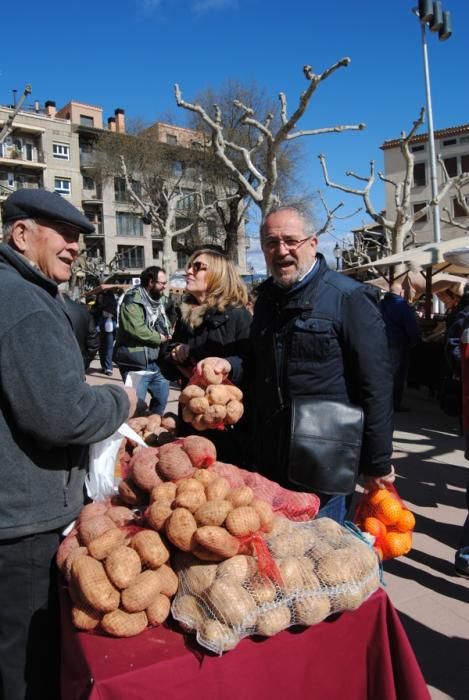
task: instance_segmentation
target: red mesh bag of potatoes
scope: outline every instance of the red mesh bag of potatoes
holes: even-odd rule
[[[378,488],[363,494],[357,506],[354,516],[354,522],[359,526],[361,530],[370,534],[375,537],[374,546],[381,559],[387,560],[408,554],[412,547],[412,533],[415,526],[415,518],[413,514],[406,506],[393,485],[389,485],[384,488]]]

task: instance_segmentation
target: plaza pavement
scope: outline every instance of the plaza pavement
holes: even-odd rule
[[[404,399],[409,411],[395,414],[394,463],[397,475],[396,486],[401,496],[414,513],[417,521],[413,549],[407,556],[385,563],[384,568],[385,589],[399,613],[420,664],[433,700],[467,700],[469,696],[469,581],[455,575],[453,568],[454,551],[458,544],[461,526],[465,518],[465,488],[469,473],[469,463],[464,460],[462,438],[458,435],[457,420],[444,415],[425,389],[408,390]],[[87,380],[93,384],[121,382],[119,374],[115,369],[112,377],[105,377],[99,371],[99,364],[95,360]],[[168,410],[176,411],[178,391],[171,389]]]

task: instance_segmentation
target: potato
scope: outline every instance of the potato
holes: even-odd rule
[[[194,512],[194,516],[198,525],[214,525],[221,526],[225,520],[229,512],[233,509],[233,505],[228,500],[212,500],[203,504]]]
[[[125,506],[120,506],[112,505],[107,509],[106,514],[115,524],[122,527],[130,523],[135,519],[135,515],[132,510]]]
[[[80,547],[80,543],[77,534],[76,530],[74,534],[70,533],[60,544],[57,551],[56,557],[56,561],[58,568],[62,570],[66,560],[71,551]]]
[[[297,528],[281,534],[274,538],[269,538],[268,543],[269,548],[274,557],[303,556],[305,552],[305,542]]]
[[[193,478],[200,482],[205,488],[210,483],[216,479],[217,477],[216,473],[213,472],[208,469],[204,468],[197,468],[193,475]]]
[[[256,632],[261,635],[266,636],[272,636],[285,629],[291,624],[291,613],[289,607],[286,605],[281,605],[258,616]]]
[[[349,551],[344,549],[334,550],[322,557],[316,564],[316,573],[321,582],[326,586],[336,586],[347,583],[353,582],[354,578],[353,563],[351,559]]]
[[[209,440],[203,436],[189,435],[183,439],[182,447],[189,457],[194,467],[198,469],[209,467],[216,461],[216,449],[214,444]]]
[[[118,485],[118,489],[119,495],[123,502],[131,506],[145,505],[148,501],[148,493],[138,487],[132,479],[127,478],[120,481]]]
[[[288,593],[295,591],[301,591],[310,586],[318,583],[313,571],[313,564],[305,558],[291,557],[276,560],[277,565],[281,576],[283,589]]]
[[[88,554],[88,548],[81,546],[70,551],[62,567],[62,571],[67,581],[70,583],[71,579],[71,572],[73,563],[76,558]]]
[[[229,491],[225,499],[228,500],[236,507],[241,506],[246,506],[250,505],[254,498],[254,493],[252,489],[248,486],[245,485],[240,487],[234,488]]]
[[[203,413],[203,418],[206,424],[210,426],[221,425],[223,422],[226,415],[226,410],[224,406],[214,404],[209,406]]]
[[[225,384],[224,387],[228,392],[231,396],[233,398],[238,401],[242,401],[243,397],[243,393],[241,389],[235,385],[233,384]]]
[[[263,576],[259,576],[249,581],[249,590],[257,605],[260,606],[274,601],[277,595],[277,589],[273,581]]]
[[[359,607],[365,598],[364,594],[360,586],[356,585],[348,588],[344,587],[344,590],[337,589],[330,596],[331,612],[339,612],[347,610],[353,610]]]
[[[145,514],[147,522],[150,526],[158,532],[162,531],[164,529],[166,522],[173,512],[169,503],[156,501],[150,505]]]
[[[196,415],[192,412],[187,404],[186,404],[182,406],[182,413],[181,411],[182,420],[187,423],[191,423],[194,419]]]
[[[274,513],[270,504],[265,501],[255,498],[249,503],[256,511],[260,519],[261,526],[260,529],[264,532],[271,532],[274,524]]]
[[[82,601],[78,600],[74,605],[71,612],[73,625],[78,629],[88,631],[95,629],[99,624],[102,618],[102,614],[86,603]]]
[[[164,414],[161,420],[161,426],[170,432],[174,432],[176,431],[178,419],[176,413],[168,412]]]
[[[316,518],[311,525],[311,529],[317,536],[321,536],[322,539],[326,538],[328,540],[339,540],[343,538],[345,532],[344,528],[335,521],[326,517]]]
[[[236,555],[231,558],[224,561],[218,565],[217,572],[217,578],[227,577],[228,579],[238,583],[243,583],[246,579],[250,579],[257,571],[257,563],[255,557],[244,555]]]
[[[86,520],[94,517],[98,515],[104,515],[106,512],[108,507],[106,503],[97,502],[93,502],[85,505],[81,510],[79,516],[79,522],[80,524]]]
[[[92,540],[106,532],[108,530],[115,528],[115,524],[107,515],[98,515],[88,519],[81,523],[80,524],[78,537],[82,545],[88,546]]]
[[[192,476],[194,468],[189,458],[177,443],[169,443],[159,447],[159,462],[157,466],[158,474],[165,480],[176,480]]]
[[[113,550],[124,542],[127,536],[125,531],[115,526],[113,529],[108,530],[101,535],[91,541],[88,546],[89,554],[97,560],[104,560]]]
[[[172,609],[173,617],[178,620],[178,621],[183,628],[190,631],[195,630],[202,626],[205,618],[199,601],[193,596],[189,594],[185,594],[176,598],[172,605]]]
[[[147,417],[146,430],[149,432],[155,432],[162,424],[162,417],[158,414],[152,414]]]
[[[107,574],[112,584],[118,589],[123,589],[129,586],[137,577],[141,572],[141,561],[137,552],[133,549],[125,545],[121,545],[112,551],[107,558],[104,565]]]
[[[208,550],[225,559],[234,556],[238,553],[240,544],[239,541],[223,528],[216,526],[202,526],[195,530],[194,536],[195,542]]]
[[[225,522],[225,527],[230,533],[236,537],[244,537],[255,533],[259,531],[261,524],[259,516],[256,510],[250,506],[240,506],[230,511],[227,516]]]
[[[202,361],[202,377],[206,384],[206,386],[213,384],[216,385],[222,383],[223,379],[223,375],[220,373],[215,371],[214,366],[217,363],[209,358],[208,358]]]
[[[217,573],[218,564],[214,563],[204,563],[192,555],[188,555],[191,557],[190,563],[186,565],[183,569],[179,569],[181,578],[184,583],[184,587],[192,593],[199,594],[208,589],[212,584],[216,577]]]
[[[330,614],[331,610],[330,602],[327,595],[307,597],[298,600],[294,603],[293,612],[295,623],[302,625],[313,625],[325,619]]]
[[[197,430],[201,432],[208,430],[210,426],[206,423],[204,418],[204,414],[194,414],[194,416],[191,422],[191,425]]]
[[[136,485],[141,489],[145,491],[150,492],[161,480],[156,470],[156,466],[158,462],[158,448],[154,447],[148,447],[141,450],[133,456],[129,464],[130,476]]]
[[[219,617],[223,623],[234,626],[241,625],[248,627],[254,623],[256,616],[257,608],[254,600],[250,594],[239,584],[223,579],[217,578],[205,595],[207,601],[217,617]]]
[[[76,583],[81,598],[92,607],[99,612],[109,612],[118,608],[120,600],[120,594],[109,581],[102,563],[87,555],[76,557],[73,563],[71,569],[72,580]]]
[[[156,486],[152,490],[150,496],[150,503],[157,502],[155,503],[164,502],[170,504],[174,500],[176,496],[176,483],[170,481],[166,482],[161,482]]]
[[[129,586],[122,591],[121,598],[121,604],[125,611],[130,612],[139,612],[145,610],[160,592],[161,580],[156,571],[149,569],[139,574]]]
[[[190,511],[184,508],[176,508],[169,517],[166,522],[165,527],[168,538],[174,545],[183,551],[190,551],[194,534],[197,529],[197,524],[194,517]]]
[[[208,409],[209,405],[208,399],[204,396],[200,397],[191,398],[187,405],[189,409],[194,415],[203,414]]]
[[[206,562],[220,562],[224,561],[225,557],[211,550],[210,550],[194,541],[191,546],[191,552],[200,560]]]
[[[196,510],[206,502],[206,498],[203,486],[200,491],[193,490],[187,490],[183,491],[177,495],[174,504],[176,507],[180,507],[187,508],[191,513],[195,513]]]
[[[205,390],[198,386],[194,384],[188,384],[181,392],[179,398],[179,402],[184,405],[188,403],[192,398],[199,397],[203,397],[205,394]]]
[[[243,404],[239,401],[232,399],[226,405],[226,409],[225,424],[230,425],[237,423],[240,419],[244,413],[244,409]]]
[[[169,598],[171,598],[177,591],[179,586],[179,582],[178,577],[171,567],[165,564],[164,564],[158,568],[157,572],[160,579],[160,592]]]
[[[229,492],[230,490],[230,485],[228,481],[223,477],[216,477],[206,488],[206,495],[208,501],[217,500],[224,500]]]
[[[143,565],[155,569],[168,561],[169,557],[169,552],[158,533],[151,530],[144,529],[134,535],[131,542],[131,547],[138,553]]]
[[[128,420],[128,424],[133,430],[139,434],[142,434],[147,427],[148,417],[144,416],[139,417],[133,417]]]
[[[129,637],[137,635],[144,631],[147,626],[148,622],[145,612],[128,613],[120,609],[104,615],[101,621],[101,628],[107,633],[116,637]]]
[[[217,620],[207,619],[203,623],[199,631],[201,642],[210,649],[217,653],[221,653],[233,649],[241,639],[230,627],[219,622]]]
[[[147,616],[148,624],[155,626],[162,624],[166,620],[170,613],[170,600],[166,595],[158,594],[145,611]]]
[[[206,390],[205,395],[211,405],[219,405],[223,406],[229,401],[233,398],[233,394],[229,391],[227,386],[222,384],[220,385],[212,385],[208,386]]]
[[[274,514],[274,518],[272,530],[270,531],[269,544],[273,539],[273,538],[285,533],[293,530],[294,526],[291,521],[282,515]]]
[[[177,482],[176,487],[176,496],[186,491],[195,491],[204,495],[205,497],[205,490],[204,486],[200,481],[193,477],[189,477],[191,478],[182,479]]]

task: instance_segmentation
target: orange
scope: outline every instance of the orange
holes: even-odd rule
[[[389,492],[384,488],[382,489],[378,489],[374,491],[369,493],[367,500],[369,504],[373,506],[377,506],[383,499],[389,496]]]
[[[402,511],[402,507],[396,499],[388,494],[388,496],[380,501],[376,508],[375,516],[386,525],[394,525],[400,517]]]
[[[388,531],[384,539],[384,553],[387,559],[401,556],[406,554],[412,549],[412,538],[410,532],[403,533],[394,531]]]
[[[366,517],[363,522],[362,530],[372,535],[377,538],[383,538],[386,534],[386,527],[380,520],[375,517]]]
[[[394,528],[400,532],[406,532],[414,529],[415,525],[415,518],[413,514],[409,509],[403,508],[398,520],[395,522]]]

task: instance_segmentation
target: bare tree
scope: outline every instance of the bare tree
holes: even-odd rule
[[[346,172],[347,176],[366,183],[362,189],[356,188],[331,181],[328,174],[325,156],[321,153],[319,157],[326,185],[340,191],[361,197],[366,211],[372,221],[363,227],[363,238],[361,246],[366,247],[368,232],[377,224],[381,226],[383,231],[383,240],[380,246],[382,257],[388,254],[400,253],[415,242],[415,237],[413,228],[416,222],[429,214],[433,205],[438,203],[448,192],[454,184],[449,178],[442,184],[436,198],[426,204],[417,211],[413,211],[411,203],[411,193],[413,182],[414,157],[409,147],[409,143],[424,120],[424,109],[422,108],[418,119],[414,121],[413,125],[408,135],[402,132],[399,142],[399,147],[405,162],[405,172],[403,180],[395,181],[382,173],[378,173],[379,179],[389,184],[394,189],[395,219],[389,218],[385,212],[377,212],[371,200],[371,189],[375,181],[375,170],[374,161],[370,161],[370,173],[368,177],[361,176],[351,171]]]
[[[118,177],[123,178],[129,203],[140,213],[145,223],[150,224],[158,231],[163,243],[163,264],[169,273],[173,271],[173,249],[189,253],[196,247],[208,242],[222,246],[223,242],[217,229],[211,239],[206,230],[209,222],[217,218],[217,206],[222,206],[214,187],[208,191],[205,185],[203,175],[207,165],[205,154],[195,149],[165,144],[157,139],[150,128],[140,133],[131,135],[105,132],[98,137],[95,150],[95,166],[97,174],[105,181]]]
[[[454,178],[449,178],[447,170],[445,166],[443,158],[439,156],[438,160],[443,173],[444,182],[451,182],[456,192],[456,200],[461,212],[464,216],[469,218],[469,203],[467,199],[467,187],[469,184],[469,173],[462,173]],[[456,220],[454,216],[448,208],[444,206],[443,211],[444,215],[440,216],[441,221],[467,233],[469,232],[469,221],[463,222]]]
[[[32,92],[32,88],[29,84],[25,86],[23,93],[14,109],[8,117],[0,133],[0,145],[4,142],[6,138],[12,131],[14,127],[14,121],[24,102],[26,98]]]
[[[224,122],[221,108],[218,104],[214,104],[212,116],[201,104],[188,102],[183,99],[179,85],[175,85],[176,103],[181,107],[197,114],[210,130],[212,150],[217,157],[239,184],[242,192],[260,208],[263,218],[279,200],[278,188],[279,180],[279,159],[285,144],[303,136],[364,129],[364,124],[352,125],[340,125],[314,129],[296,130],[296,125],[306,111],[310,101],[318,86],[340,68],[349,66],[350,58],[344,58],[319,74],[314,74],[310,65],[303,67],[304,75],[309,84],[306,90],[301,94],[296,108],[289,117],[285,93],[279,93],[280,109],[278,127],[276,126],[273,112],[269,111],[263,118],[256,117],[254,108],[237,99],[232,103],[240,111],[239,124],[252,128],[256,136],[251,143],[245,144],[231,138],[232,133]]]

